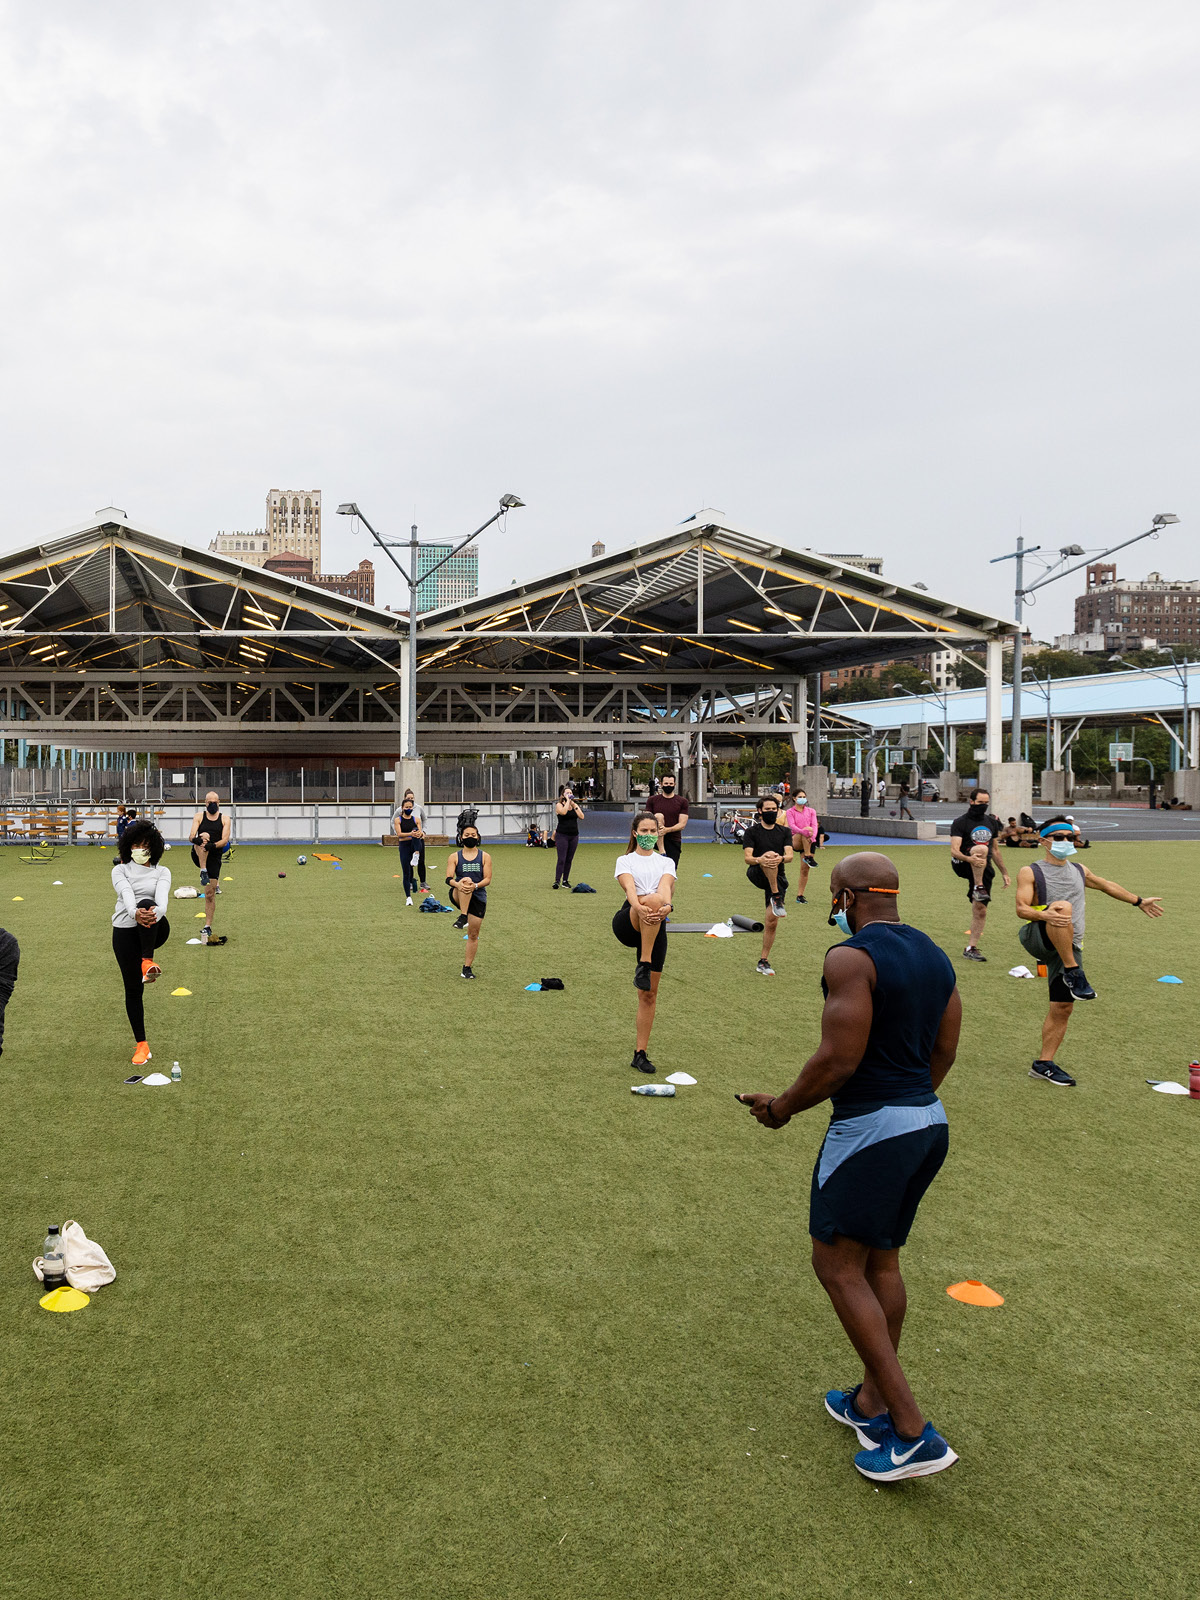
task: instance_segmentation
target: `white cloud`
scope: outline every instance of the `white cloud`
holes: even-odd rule
[[[928,3],[554,4],[212,4],[199,10],[65,0],[48,13],[0,10],[0,194],[9,246],[0,261],[6,316],[1,421],[9,447],[7,544],[62,526],[113,498],[136,516],[196,541],[259,520],[266,489],[294,483],[360,501],[381,522],[443,535],[471,528],[510,487],[530,503],[484,558],[485,581],[542,568],[604,536],[616,543],[678,519],[703,501],[792,542],[880,551],[895,575],[998,609],[1000,584],[985,562],[1016,536],[1095,545],[1128,535],[1157,509],[1192,514],[1196,123],[1192,100],[1200,21],[1183,3]],[[1185,569],[1195,542],[1188,522],[1126,571]],[[1067,593],[1042,602],[1046,633],[1069,625]],[[336,525],[330,563],[365,553]]]

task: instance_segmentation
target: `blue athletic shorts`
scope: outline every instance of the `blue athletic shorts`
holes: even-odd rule
[[[921,1200],[945,1160],[948,1147],[948,1126],[944,1106],[935,1098],[928,1105],[887,1105],[859,1114],[832,1120],[813,1171],[810,1201],[810,1235],[829,1244],[838,1233],[877,1249],[896,1249],[905,1244]]]

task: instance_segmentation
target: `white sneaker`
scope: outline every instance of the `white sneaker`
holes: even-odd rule
[[[769,961],[764,958],[759,960],[756,967],[756,971],[759,975],[774,976],[775,972]]]
[[[411,896],[406,896],[405,902],[406,906],[410,906],[414,903]]]
[[[787,917],[787,908],[782,898],[771,900],[771,908],[774,915],[777,919],[782,919]]]

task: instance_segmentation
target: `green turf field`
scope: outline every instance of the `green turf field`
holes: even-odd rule
[[[574,870],[598,895],[553,894],[551,854],[500,848],[474,985],[462,983],[453,920],[404,909],[393,851],[350,847],[341,872],[272,847],[238,851],[218,911],[224,949],[187,948],[197,902],[174,902],[164,978],[147,998],[155,1068],[183,1062],[181,1087],[122,1088],[132,1046],[109,942],[111,856],[81,848],[42,868],[0,854],[0,911],[24,951],[0,1068],[5,1147],[0,1282],[1,1596],[73,1593],[105,1599],[378,1596],[723,1600],[727,1597],[1171,1597],[1195,1594],[1191,1389],[1195,1375],[1198,1103],[1152,1094],[1145,1077],[1183,1078],[1197,1047],[1197,847],[1140,843],[1092,850],[1090,867],[1168,901],[1162,922],[1092,896],[1086,968],[1101,997],[1078,1011],[1060,1061],[1080,1078],[1073,1092],[1030,1081],[1046,987],[1005,976],[1022,958],[1009,896],[995,896],[981,968],[957,960],[966,1016],[960,1058],[946,1085],[952,1155],[925,1203],[905,1259],[911,1306],[903,1356],[918,1398],[962,1458],[946,1475],[878,1491],[852,1470],[853,1436],[824,1415],[823,1390],[857,1380],[853,1360],[807,1262],[807,1193],[822,1113],[768,1134],[733,1103],[733,1091],[785,1087],[809,1051],[819,1010],[830,851],[775,945],[776,980],[756,977],[757,940],[674,936],[651,1050],[661,1073],[688,1068],[700,1082],[671,1101],[631,1097],[632,957],[611,936],[613,846],[582,846]],[[73,1216],[110,1251],[119,1277],[75,1316],[44,1314],[29,1266],[49,1222]],[[899,848],[903,913],[959,956],[969,908],[942,849]],[[756,909],[733,848],[686,846],[676,900],[683,921]],[[1007,1296],[1002,1310],[970,1309],[943,1292],[962,1277],[981,1278]],[[524,983],[562,976],[565,993],[525,994]]]

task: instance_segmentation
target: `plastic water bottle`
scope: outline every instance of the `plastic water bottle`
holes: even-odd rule
[[[1189,1096],[1200,1099],[1200,1061],[1193,1061],[1189,1067]]]
[[[631,1092],[640,1095],[656,1097],[674,1097],[676,1093],[675,1085],[670,1084],[640,1084],[631,1086]]]
[[[182,1074],[179,1061],[175,1061],[172,1066],[171,1075],[172,1082],[180,1082]]]
[[[63,1246],[59,1225],[50,1225],[42,1248],[44,1286],[47,1292],[64,1286],[66,1282]]]

